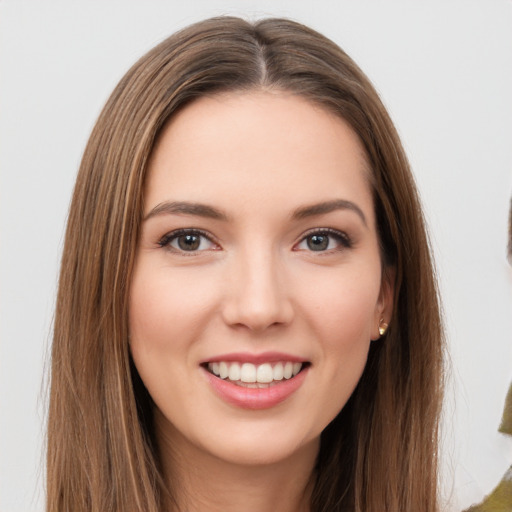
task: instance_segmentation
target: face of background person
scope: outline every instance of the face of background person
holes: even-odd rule
[[[392,290],[383,280],[372,197],[365,154],[359,140],[345,122],[298,97],[283,93],[254,92],[226,94],[197,100],[174,117],[163,132],[153,152],[146,186],[144,218],[130,297],[130,345],[135,365],[155,404],[159,434],[192,456],[208,454],[230,462],[248,464],[272,463],[302,452],[315,456],[320,433],[345,405],[364,369],[371,340],[378,339],[380,318],[389,321]]]

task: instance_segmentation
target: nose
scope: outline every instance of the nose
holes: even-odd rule
[[[294,313],[292,304],[290,300],[290,289],[286,282],[285,271],[281,262],[269,251],[252,252],[249,254],[241,255],[231,267],[228,279],[225,300],[223,308],[223,319],[229,325],[235,327],[243,327],[251,331],[260,332],[272,327],[290,324]]]

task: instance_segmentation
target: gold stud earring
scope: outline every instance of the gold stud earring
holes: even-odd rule
[[[388,328],[388,324],[384,322],[384,320],[385,319],[381,318],[379,324],[379,328],[378,328],[380,336],[384,336]]]

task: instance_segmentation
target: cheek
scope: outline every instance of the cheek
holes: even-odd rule
[[[130,348],[133,360],[140,376],[153,397],[155,397],[155,391],[153,383],[161,378],[162,368],[168,367],[169,353],[169,346],[168,341],[171,335],[174,339],[174,334],[169,326],[169,318],[166,312],[168,298],[164,290],[158,286],[144,274],[136,271],[131,287],[129,312]],[[157,360],[161,364],[154,364]]]
[[[315,421],[314,429],[319,426],[323,429],[332,421],[348,401],[359,381],[366,365],[380,288],[380,276],[379,269],[356,269],[352,267],[333,272],[329,277],[316,275],[315,286],[301,289],[301,316],[307,320],[302,325],[302,332],[309,330],[310,338],[316,341],[316,349],[313,361],[313,371],[311,377],[315,379],[315,386],[311,387],[309,401],[316,404]]]
[[[370,340],[372,332],[375,328],[375,320],[380,288],[380,276],[373,272],[361,272],[354,271],[350,272],[334,274],[330,279],[324,279],[319,286],[310,288],[308,293],[304,295],[303,309],[307,312],[310,322],[323,333],[324,344],[335,350],[343,346],[348,347],[352,344]]]
[[[141,378],[153,399],[164,411],[169,404],[169,389],[177,391],[186,379],[188,371],[194,362],[194,348],[204,329],[212,303],[212,294],[203,288],[198,288],[197,281],[191,282],[190,277],[185,279],[185,273],[171,272],[169,268],[146,264],[140,264],[135,270],[131,285],[129,311],[130,349],[134,363]]]
[[[345,405],[360,379],[366,364],[375,322],[375,314],[380,288],[380,276],[354,272],[349,275],[341,276],[326,283],[323,290],[317,290],[310,298],[314,301],[316,314],[311,318],[321,339],[322,369],[324,373],[325,383],[328,390],[323,399],[327,423],[333,419]]]
[[[154,270],[147,266],[135,271],[131,287],[129,319],[132,350],[143,349],[147,351],[175,349],[198,334],[201,330],[208,310],[213,301],[212,291],[204,287],[198,286],[201,280],[192,280],[184,274],[157,269]]]

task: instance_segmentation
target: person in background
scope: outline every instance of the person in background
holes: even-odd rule
[[[471,506],[466,512],[512,512],[512,464],[497,486],[480,504]],[[508,436],[512,436],[512,384],[511,382],[506,398],[501,422],[498,431]],[[508,247],[507,256],[509,262],[512,266],[512,199],[511,201],[509,215]]]

